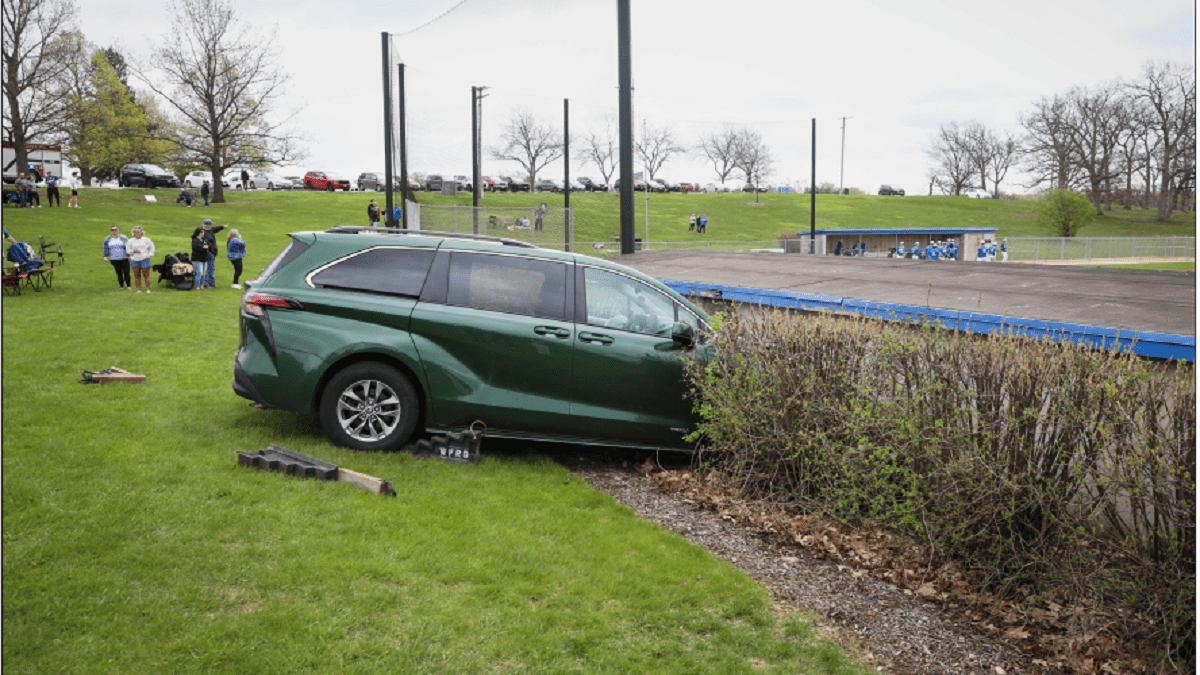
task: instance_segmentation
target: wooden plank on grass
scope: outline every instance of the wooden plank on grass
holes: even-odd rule
[[[372,493],[392,496],[396,496],[396,493],[389,481],[364,474],[343,468],[338,468],[338,480],[341,482],[346,482],[367,490]]]

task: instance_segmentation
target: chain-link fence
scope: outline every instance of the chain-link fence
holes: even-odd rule
[[[573,250],[573,215],[570,209],[533,207],[443,206],[420,205],[408,202],[410,227],[426,230],[495,236],[530,242],[540,247],[561,250]]]
[[[1166,236],[1162,237],[1008,237],[1009,260],[1027,262],[1070,260],[1152,258],[1196,258],[1196,238],[1192,236]]]

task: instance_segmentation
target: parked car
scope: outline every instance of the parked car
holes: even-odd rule
[[[463,430],[479,420],[491,436],[645,448],[690,449],[682,438],[696,426],[684,373],[685,360],[710,358],[706,313],[657,280],[622,265],[584,255],[543,249],[511,239],[421,231],[374,232],[365,227],[336,227],[326,231],[297,232],[241,297],[240,343],[235,356],[233,390],[264,408],[319,415],[324,431],[334,443],[360,450],[396,450],[419,429],[435,434]]]
[[[580,192],[587,191],[587,187],[579,181],[573,178],[570,182],[570,190],[573,192]]]
[[[980,188],[968,188],[961,194],[966,197],[976,199],[991,199],[992,195],[988,192]]]
[[[269,172],[257,172],[250,176],[247,187],[250,189],[265,189],[269,190],[286,189],[292,189],[292,182],[288,179],[280,175]]]
[[[892,186],[884,184],[880,188],[878,194],[881,196],[905,196],[905,191],[901,188],[893,188]]]
[[[327,176],[331,184],[330,191],[340,190],[349,191],[351,190],[351,184],[350,180],[338,174],[328,173]]]
[[[537,188],[537,192],[562,192],[563,188],[561,183],[554,179],[542,179],[538,181]]]
[[[386,182],[381,174],[373,173],[361,173],[356,180],[356,186],[361,191],[384,191],[386,188]]]
[[[511,192],[530,192],[530,187],[527,181],[514,179],[510,177],[501,177],[501,179],[507,183]]]
[[[292,189],[301,189],[305,187],[303,178],[298,176],[286,176],[285,179],[291,182]]]
[[[496,180],[488,176],[480,176],[480,183],[483,191],[488,192],[493,192],[499,190],[498,185]]]
[[[204,182],[208,182],[211,189],[214,185],[213,173],[209,171],[192,171],[185,176],[182,182],[182,187],[189,189],[200,189]],[[223,175],[222,184],[224,188],[229,188],[230,184],[229,179]]]
[[[133,163],[122,166],[118,174],[118,183],[119,187],[172,188],[178,188],[181,184],[177,176],[163,168],[153,164],[147,164]]]
[[[332,190],[331,183],[328,173],[319,171],[308,171],[303,178],[303,186],[305,189],[326,190]]]
[[[426,176],[423,185],[423,189],[426,191],[433,191],[437,192],[442,189],[443,179],[441,175],[431,174]]]
[[[679,191],[682,193],[695,192],[697,188],[696,187],[697,184],[688,182],[683,182],[679,184]]]
[[[473,188],[472,178],[461,175],[455,175],[456,189],[459,191],[472,192]]]
[[[602,183],[595,181],[588,177],[581,177],[577,180],[585,186],[588,191],[606,191],[607,187]]]
[[[675,182],[668,179],[661,179],[657,181],[663,186],[664,191],[669,192],[680,192],[680,184]]]

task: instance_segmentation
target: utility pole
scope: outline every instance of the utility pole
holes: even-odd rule
[[[620,224],[621,254],[632,254],[634,250],[634,237],[633,142],[631,50],[630,0],[618,0],[619,117],[620,205]]]
[[[569,99],[564,98],[563,117],[563,149],[564,171],[564,251],[570,252],[571,236],[570,199],[571,190],[570,185],[569,120]]]
[[[812,118],[812,128],[811,189],[810,228],[810,254],[815,254],[815,225],[816,203],[817,186],[816,179],[816,118]]]
[[[484,96],[483,91],[488,87],[478,87],[472,86],[472,93],[472,184],[473,224],[473,233],[479,235],[478,208],[481,189],[480,180],[481,176],[480,163],[481,102]]]
[[[405,65],[401,62],[398,66],[398,105],[399,109],[398,120],[400,143],[400,163],[401,227],[408,230],[409,209],[407,203],[410,192],[408,183],[407,160],[406,125],[405,84]],[[389,191],[389,223],[394,221]],[[388,176],[389,186],[393,177]]]
[[[389,35],[386,31],[381,33],[382,43],[384,126],[385,166],[387,191],[386,192],[386,215],[384,219],[385,226],[391,227],[395,225],[393,215],[392,161],[393,157],[392,132],[392,113],[390,79],[390,62]]]
[[[839,188],[839,199],[844,195],[844,161],[845,139],[845,130],[846,126],[845,121],[851,118],[845,117],[842,118],[842,136],[841,159],[840,179]]]

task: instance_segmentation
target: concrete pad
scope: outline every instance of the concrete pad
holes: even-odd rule
[[[863,300],[1149,332],[1196,336],[1196,279],[1194,271],[1088,268],[1010,263],[925,261],[700,250],[641,251],[615,260],[655,278],[842,297]]]

